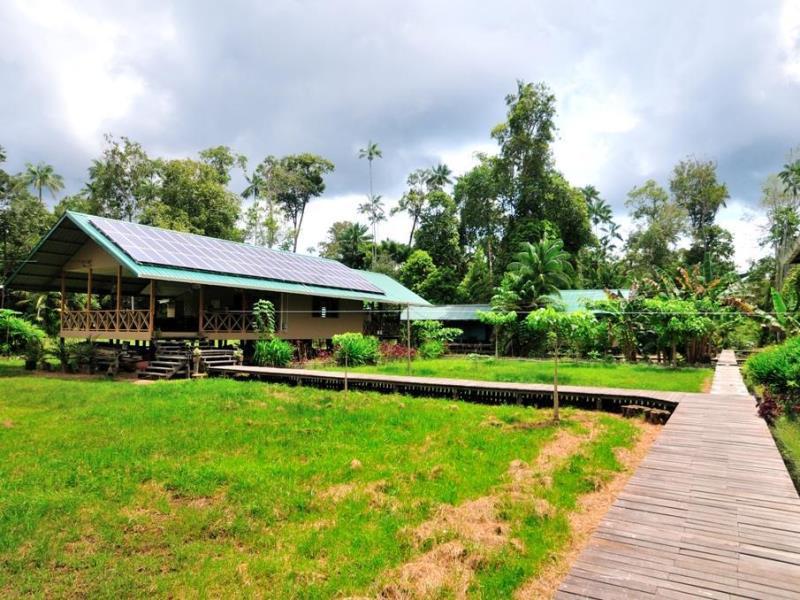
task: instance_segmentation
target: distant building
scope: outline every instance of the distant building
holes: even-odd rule
[[[488,344],[492,338],[492,327],[481,322],[478,317],[478,312],[491,310],[491,304],[452,304],[454,305],[424,306],[412,306],[409,310],[411,321],[428,320],[440,321],[448,327],[456,327],[462,329],[464,333],[455,340],[455,345],[462,344],[467,346],[475,344]],[[560,297],[554,299],[554,304],[562,306],[566,312],[573,312],[586,309],[588,303],[595,301],[608,299],[604,289],[581,289],[579,290],[560,290]],[[404,322],[408,317],[406,311],[402,311],[400,319]],[[628,290],[620,290],[623,295],[627,295]]]

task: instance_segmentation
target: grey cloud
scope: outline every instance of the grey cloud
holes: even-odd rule
[[[489,131],[504,115],[503,99],[518,78],[548,81],[559,96],[562,119],[572,94],[624,96],[639,121],[630,132],[599,134],[609,151],[595,184],[620,209],[627,189],[650,175],[664,180],[673,164],[689,153],[717,159],[734,196],[753,203],[763,176],[779,166],[787,149],[800,143],[799,84],[781,72],[782,51],[776,44],[779,4],[756,2],[601,3],[455,2],[187,2],[164,3],[84,4],[81,11],[124,28],[112,68],[133,72],[145,82],[146,92],[123,117],[104,122],[102,129],[139,140],[153,153],[189,154],[213,144],[230,144],[255,162],[267,155],[310,150],[331,158],[338,168],[329,185],[329,194],[364,193],[366,166],[354,154],[368,138],[378,141],[385,151],[376,173],[379,190],[391,198],[400,193],[407,172],[438,160],[438,153],[487,143]],[[48,160],[77,188],[92,156],[61,122],[51,82],[32,70],[23,51],[0,65],[0,139],[17,168],[25,161]],[[175,36],[162,42],[141,42],[152,18],[170,20]],[[0,10],[0,38],[25,17],[8,5]]]

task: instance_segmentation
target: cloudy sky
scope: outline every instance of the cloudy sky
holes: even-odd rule
[[[673,165],[686,155],[715,159],[732,197],[720,220],[736,234],[739,263],[757,254],[758,198],[762,179],[779,169],[790,149],[800,145],[800,0],[612,1],[314,1],[294,0],[203,2],[4,0],[0,5],[0,141],[9,154],[9,170],[20,170],[26,162],[47,161],[64,176],[70,193],[82,187],[89,161],[101,152],[103,132],[126,135],[142,143],[152,156],[190,156],[206,146],[226,144],[257,162],[267,155],[311,150],[332,159],[337,167],[324,198],[310,205],[300,247],[315,245],[332,221],[356,217],[356,206],[367,190],[367,165],[355,156],[367,139],[379,141],[385,157],[376,164],[376,191],[395,203],[408,172],[443,160],[458,174],[471,166],[474,152],[493,150],[488,133],[504,116],[504,96],[515,88],[515,79],[547,82],[558,96],[559,139],[555,151],[557,164],[574,185],[594,184],[615,208],[623,224],[625,192],[648,177],[664,182]],[[398,216],[382,226],[381,237],[408,238],[408,224]]]

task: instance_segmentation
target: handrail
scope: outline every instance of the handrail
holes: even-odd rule
[[[61,321],[61,330],[68,332],[91,332],[114,333],[118,332],[129,333],[133,332],[138,333],[150,331],[150,309],[124,309],[119,311],[111,309],[112,310],[70,310],[62,312]]]
[[[202,331],[205,333],[226,333],[233,332],[248,333],[254,331],[254,319],[252,311],[232,310],[225,311],[203,311],[202,318]]]

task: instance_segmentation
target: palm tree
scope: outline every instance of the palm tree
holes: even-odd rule
[[[23,181],[25,185],[33,187],[38,193],[38,197],[41,203],[43,197],[43,190],[47,189],[55,199],[55,193],[63,189],[64,185],[62,176],[55,173],[54,168],[50,165],[41,162],[35,166],[30,163],[26,163],[26,169],[23,175]]]
[[[569,260],[570,256],[563,248],[563,242],[559,239],[545,238],[534,244],[526,242],[521,245],[520,250],[515,256],[515,260],[509,264],[509,269],[517,278],[516,290],[521,299],[523,308],[535,308],[550,303],[553,297],[560,297],[560,289],[566,289],[572,286],[573,267]]]
[[[794,199],[800,198],[800,158],[792,163],[785,164],[782,171],[778,175],[784,185],[785,191],[791,194]]]
[[[432,189],[442,189],[445,185],[449,185],[452,181],[450,177],[453,173],[446,164],[441,163],[428,170],[427,184]]]
[[[339,247],[340,261],[347,266],[353,268],[362,268],[364,265],[364,255],[363,250],[365,246],[373,241],[373,237],[368,232],[368,226],[358,223],[350,223],[341,233],[339,239]]]
[[[359,205],[358,212],[365,215],[372,228],[372,263],[374,266],[377,256],[377,226],[379,222],[386,220],[386,216],[385,212],[384,203],[381,195],[371,195],[367,201]]]
[[[586,201],[589,217],[594,229],[595,237],[599,237],[597,233],[597,226],[610,223],[613,217],[613,212],[609,204],[599,196],[599,192],[593,185],[586,185],[581,191]]]
[[[373,186],[372,163],[375,158],[382,158],[382,152],[377,143],[375,143],[369,140],[365,148],[361,148],[359,151],[358,158],[361,159],[365,158],[368,160],[369,168],[369,198],[373,197]]]

